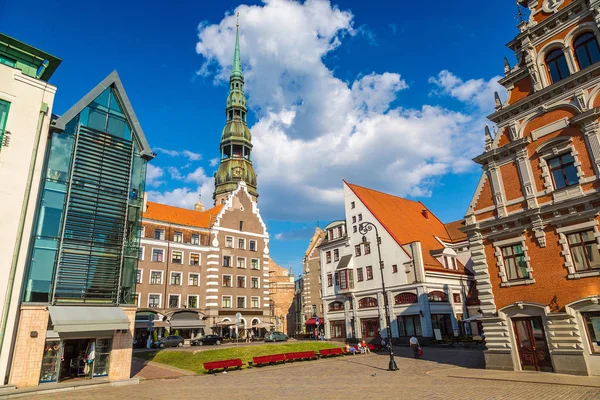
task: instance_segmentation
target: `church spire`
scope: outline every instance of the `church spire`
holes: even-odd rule
[[[239,12],[237,15],[238,20],[236,24],[236,39],[235,44],[233,64],[232,65],[231,78],[235,77],[234,76],[243,78],[240,52],[239,41]]]

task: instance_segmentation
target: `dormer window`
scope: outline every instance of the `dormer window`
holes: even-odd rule
[[[575,53],[579,68],[581,70],[591,65],[600,60],[600,49],[597,41],[593,33],[588,32],[579,36],[574,42]]]
[[[549,75],[551,79],[551,83],[555,83],[569,76],[570,72],[567,63],[564,53],[562,49],[555,49],[548,54],[545,59],[548,70]]]

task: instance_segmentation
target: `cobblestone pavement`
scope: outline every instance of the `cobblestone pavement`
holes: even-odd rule
[[[135,378],[146,379],[173,378],[194,374],[192,372],[188,373],[172,368],[162,366],[158,363],[151,363],[141,359],[134,358],[132,361],[131,376]]]
[[[461,400],[472,398],[477,399],[518,399],[537,400],[567,399],[571,400],[600,399],[600,387],[591,387],[460,378],[430,375],[426,372],[456,367],[477,367],[482,365],[483,359],[482,353],[477,351],[424,348],[426,354],[423,360],[410,359],[410,349],[399,348],[397,360],[399,371],[391,372],[386,371],[389,359],[386,354],[349,356],[308,362],[304,362],[210,375],[181,377],[177,379],[159,379],[143,381],[138,385],[59,393],[49,396],[35,397],[46,399],[129,399],[151,399],[226,398],[245,399],[268,398],[302,399],[311,398],[338,399],[360,399],[377,397],[397,399],[409,397],[420,399]]]

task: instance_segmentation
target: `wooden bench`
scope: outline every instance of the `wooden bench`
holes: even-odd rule
[[[287,353],[286,352],[285,357],[287,361],[304,360],[317,358],[316,352],[312,351],[305,351],[303,352],[295,352]]]
[[[342,355],[344,354],[344,349],[340,348],[333,348],[329,349],[323,349],[319,350],[319,353],[321,357],[326,357]]]
[[[226,370],[229,368],[234,367],[238,369],[242,367],[243,363],[242,363],[241,359],[232,359],[228,360],[223,360],[203,363],[203,367],[209,374],[215,370],[221,369]]]
[[[275,355],[259,356],[253,357],[253,365],[260,366],[267,364],[274,364],[280,362],[285,362],[286,358],[285,354],[273,354]]]

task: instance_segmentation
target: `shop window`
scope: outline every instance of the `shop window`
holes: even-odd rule
[[[336,321],[330,321],[329,326],[330,324],[330,334],[331,338],[335,339],[336,338],[346,338],[346,325],[344,320],[338,320]]]
[[[433,329],[439,329],[442,336],[446,337],[453,336],[452,322],[450,314],[431,314],[432,326]]]
[[[594,34],[590,32],[588,32],[579,36],[574,42],[575,53],[579,68],[581,70],[591,65],[600,60],[600,49],[597,41]]]
[[[416,294],[412,293],[400,293],[394,297],[394,302],[396,305],[417,303],[418,302],[418,298]]]
[[[97,339],[96,342],[95,350],[94,369],[93,376],[96,377],[108,376],[110,355],[112,339]]]
[[[569,246],[575,267],[576,271],[585,271],[600,268],[600,253],[596,239],[593,230],[588,230],[586,231],[569,234],[567,236]]]
[[[366,297],[359,300],[358,305],[359,308],[368,308],[377,307],[378,305],[377,299],[373,297]]]
[[[587,313],[582,313],[583,318],[586,325],[587,334],[590,344],[592,352],[596,354],[600,354],[600,312],[591,312]]]
[[[52,382],[56,382],[58,377],[58,369],[60,350],[60,340],[50,341],[45,342],[45,344],[42,362],[40,379],[40,383]]]
[[[369,318],[365,319],[361,319],[361,332],[363,338],[376,337],[379,333],[379,320],[376,318]]]
[[[368,266],[364,269],[366,269],[366,279],[369,280],[373,280],[373,273],[372,266]]]
[[[557,49],[552,51],[547,55],[545,59],[549,75],[551,79],[551,83],[555,83],[569,76],[570,73],[563,50],[561,49]]]
[[[501,250],[504,264],[507,276],[507,281],[525,279],[529,277],[524,251],[522,244],[516,244],[510,246],[502,247]]]
[[[344,309],[344,305],[342,302],[338,302],[336,301],[334,302],[333,302],[328,305],[328,309],[330,312],[335,311],[343,311]]]
[[[409,337],[414,335],[417,336],[422,336],[422,330],[420,316],[418,315],[408,315],[404,316],[397,316],[397,322],[399,334],[400,337]]]
[[[569,153],[546,160],[549,167],[555,189],[559,189],[578,184],[579,181],[574,157]]]
[[[447,294],[442,291],[433,291],[429,293],[428,298],[430,302],[448,302],[448,298]]]

